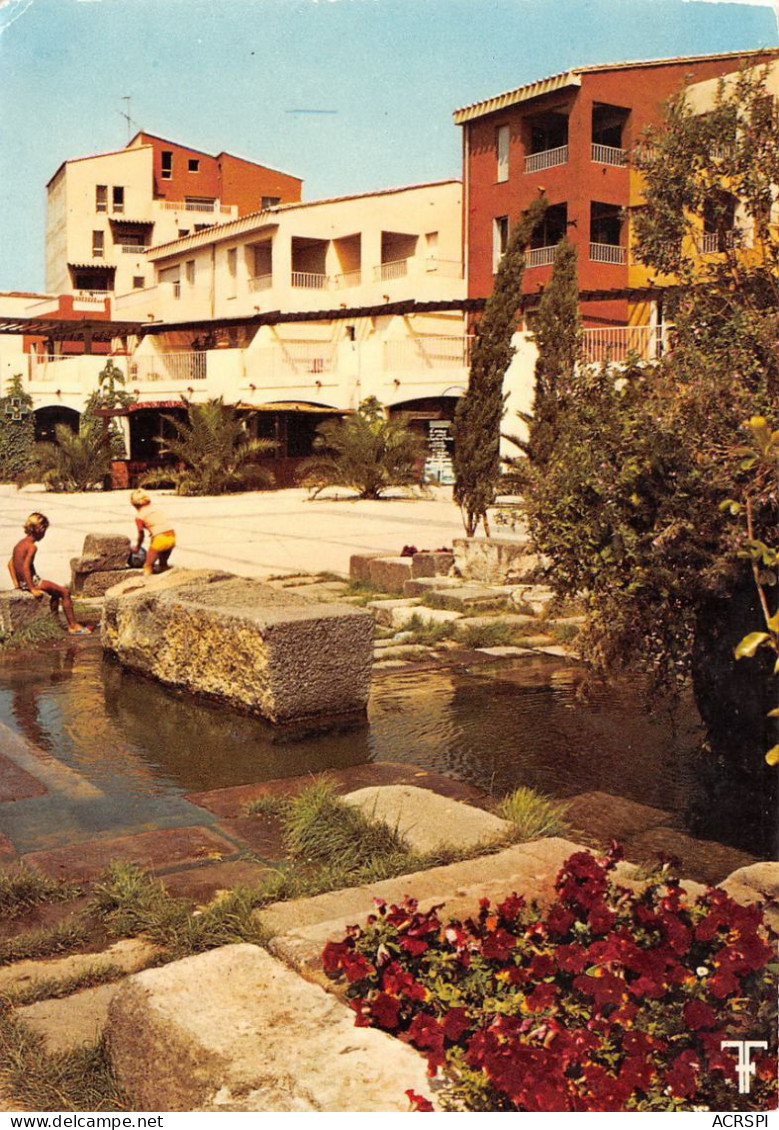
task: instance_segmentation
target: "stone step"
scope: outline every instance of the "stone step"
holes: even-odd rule
[[[377,600],[368,602],[366,608],[373,612],[377,624],[386,627],[394,627],[393,613],[396,608],[417,608],[421,601],[417,598],[396,598],[398,599]]]
[[[425,1060],[410,1046],[377,1029],[355,1027],[353,1011],[320,987],[303,980],[264,950],[254,945],[240,944],[210,951],[127,979],[112,1000],[106,1037],[114,1070],[134,1110],[174,1111],[321,1112],[407,1112],[406,1088],[430,1096]]]
[[[15,1014],[37,1035],[41,1037],[48,1053],[60,1053],[95,1044],[104,1033],[108,1020],[109,1006],[122,984],[122,980],[85,989],[64,998],[46,1000],[16,1009]]]
[[[460,619],[461,613],[452,610],[432,609],[420,604],[415,607],[396,607],[392,612],[392,626],[398,629],[402,629],[411,623],[415,617],[424,625],[432,625],[452,622]]]
[[[441,608],[462,612],[476,610],[480,608],[503,609],[507,607],[511,592],[510,588],[467,583],[455,587],[437,589],[427,595]]]
[[[437,592],[446,589],[455,589],[462,586],[462,580],[454,577],[430,576],[413,578],[404,582],[404,594],[409,597],[424,596],[432,592]]]
[[[369,580],[372,586],[380,592],[395,593],[402,594],[404,582],[412,578],[412,557],[373,557],[368,563]]]
[[[125,973],[138,971],[153,960],[158,951],[156,947],[140,939],[122,939],[102,952],[75,954],[57,958],[18,961],[10,965],[0,968],[0,994],[27,988],[45,982],[60,982],[91,970],[103,970],[113,965]]]
[[[514,629],[524,628],[528,625],[538,626],[538,619],[533,615],[510,612],[498,612],[497,614],[476,616],[465,616],[458,621],[455,636],[463,634],[470,628],[481,628],[498,624],[504,624]]]

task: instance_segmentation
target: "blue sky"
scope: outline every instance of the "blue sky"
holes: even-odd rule
[[[305,199],[460,175],[460,130],[451,123],[455,108],[578,64],[735,50],[779,44],[776,15],[768,0],[746,3],[681,0],[0,0],[0,290],[44,288],[45,184],[64,159],[122,147],[128,138],[123,96],[130,95],[134,126],[212,153],[225,149],[303,177]],[[335,113],[291,113],[303,109]]]

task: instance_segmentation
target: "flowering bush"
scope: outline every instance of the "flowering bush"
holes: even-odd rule
[[[357,1026],[381,1027],[425,1054],[431,1075],[443,1072],[448,1104],[454,1108],[487,1111],[593,1111],[770,1108],[776,1095],[776,1017],[773,952],[759,906],[740,907],[722,890],[712,889],[691,904],[676,879],[668,879],[637,894],[616,885],[610,875],[620,854],[616,848],[603,860],[582,852],[571,855],[556,878],[556,899],[543,913],[515,893],[494,907],[484,898],[475,919],[445,922],[438,907],[419,913],[415,899],[388,906],[380,899],[365,928],[350,926],[343,941],[328,943],[322,956],[327,975],[346,979]],[[756,1067],[750,1095],[739,1096],[733,1049],[722,1050],[721,1042],[734,1039],[767,1040],[769,1051],[752,1056]]]

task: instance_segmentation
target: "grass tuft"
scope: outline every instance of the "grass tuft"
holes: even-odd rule
[[[497,807],[497,812],[500,817],[514,825],[517,842],[523,842],[540,838],[566,834],[570,830],[564,818],[568,807],[563,802],[557,801],[528,787],[523,786],[516,789],[501,800]]]
[[[503,646],[508,646],[514,643],[514,630],[511,625],[503,621],[497,620],[493,623],[478,625],[467,625],[457,633],[458,640],[468,649]]]
[[[51,616],[39,619],[11,634],[0,638],[0,651],[4,650],[8,651],[29,648],[61,639],[64,635],[64,631],[57,617]]]
[[[39,904],[73,900],[81,894],[81,888],[73,883],[52,879],[47,876],[25,868],[6,871],[0,871],[0,914],[5,919],[15,918]]]
[[[85,918],[75,917],[66,919],[49,928],[25,932],[0,941],[0,965],[5,965],[20,960],[42,958],[68,952],[86,944],[90,936],[90,927]]]
[[[251,815],[283,818],[289,808],[289,799],[285,797],[264,795],[247,802],[243,807],[244,815]]]
[[[415,612],[402,631],[412,633],[412,638],[403,642],[433,646],[454,637],[456,621],[435,622],[424,617]]]
[[[126,971],[116,964],[92,965],[78,973],[64,977],[41,978],[18,986],[13,986],[0,995],[14,1007],[24,1006],[40,1001],[67,997],[81,990],[117,981],[126,976]]]

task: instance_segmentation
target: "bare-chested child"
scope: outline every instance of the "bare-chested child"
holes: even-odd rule
[[[34,572],[37,544],[44,537],[49,525],[49,520],[39,512],[30,514],[24,525],[25,536],[15,546],[8,566],[14,586],[30,593],[38,599],[49,595],[51,609],[56,615],[61,601],[69,632],[76,635],[89,634],[91,629],[76,622],[69,590],[51,581],[42,579]]]

